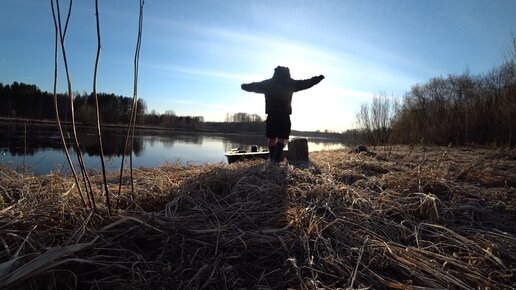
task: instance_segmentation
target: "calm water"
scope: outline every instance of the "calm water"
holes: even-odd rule
[[[222,135],[202,133],[189,133],[167,132],[147,130],[137,130],[133,148],[133,167],[152,167],[166,162],[171,163],[179,162],[183,164],[190,163],[198,164],[227,162],[224,153],[230,149],[238,147],[248,150],[251,145],[255,144],[262,148],[267,148],[267,139],[263,136],[237,135]],[[0,123],[0,164],[38,174],[60,171],[69,171],[68,166],[57,127],[45,125],[30,125],[7,123]],[[103,142],[106,166],[109,171],[118,170],[121,162],[126,130],[121,129],[105,128],[103,132]],[[94,128],[78,128],[78,135],[87,168],[100,170],[100,159],[97,139]],[[309,151],[329,150],[345,148],[344,144],[334,140],[309,138]],[[70,128],[65,128],[67,139],[71,136]],[[69,147],[72,159],[76,160],[74,151]],[[125,159],[129,163],[127,155]]]

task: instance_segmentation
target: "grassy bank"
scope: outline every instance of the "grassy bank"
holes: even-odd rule
[[[126,180],[117,215],[107,217],[104,209],[98,216],[82,208],[71,177],[62,175],[28,176],[0,167],[0,288],[40,288],[71,289],[78,288],[127,289],[240,288],[305,289],[320,288],[425,289],[440,288],[463,289],[508,289],[516,286],[516,151],[482,148],[414,147],[377,148],[375,156],[336,151],[311,153],[309,164],[272,166],[263,161],[199,166],[164,165],[157,168],[135,170],[135,195],[131,196]],[[95,175],[93,181],[98,192],[98,206],[103,202],[101,176]],[[117,190],[117,177],[115,173],[107,179],[113,192]]]

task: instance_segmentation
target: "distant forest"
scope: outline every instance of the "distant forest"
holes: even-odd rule
[[[358,127],[356,134],[360,140],[366,143],[375,145],[386,144],[406,144],[461,145],[475,144],[490,145],[515,146],[516,130],[516,40],[514,36],[511,49],[503,64],[484,74],[478,75],[472,75],[466,70],[463,74],[432,78],[424,84],[416,84],[405,95],[403,99],[399,101],[381,93],[373,98],[372,104],[364,104],[356,115]]]
[[[137,109],[137,126],[154,127],[185,130],[230,133],[250,133],[263,134],[265,130],[264,120],[258,115],[239,112],[234,114],[227,113],[224,122],[206,122],[202,116],[177,116],[173,110],[168,110],[161,114],[153,110],[148,113],[144,99],[139,99]],[[36,85],[14,82],[9,85],[0,84],[0,118],[11,119],[24,119],[44,121],[52,121],[56,120],[53,94],[39,89]],[[120,125],[127,124],[130,116],[133,100],[132,98],[106,93],[98,93],[101,124]],[[92,94],[75,92],[73,101],[74,105],[75,119],[78,123],[86,125],[96,125],[95,100]],[[58,94],[57,96],[60,119],[65,122],[71,121],[70,100],[66,94]],[[326,134],[319,132],[298,132],[296,133],[318,137],[342,137],[338,134]]]
[[[36,85],[14,82],[10,85],[5,85],[0,82],[0,117],[16,119],[47,120],[56,120],[53,94],[40,90]],[[116,124],[121,124],[126,123],[130,115],[133,102],[131,98],[111,94],[99,93],[99,105],[101,114],[100,118],[103,123]],[[76,93],[74,97],[74,109],[76,121],[86,124],[95,124],[96,120],[95,107],[95,100],[92,94],[81,94]],[[71,117],[70,108],[70,100],[67,95],[59,94],[57,96],[60,119],[65,122],[69,122]],[[145,104],[143,100],[139,100],[138,105],[138,119],[141,119],[145,111]]]

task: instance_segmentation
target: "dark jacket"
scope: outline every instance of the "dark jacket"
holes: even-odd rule
[[[278,73],[278,68],[272,78],[259,82],[255,82],[241,85],[242,89],[249,92],[261,93],[265,94],[266,110],[266,114],[276,116],[289,116],[292,112],[291,102],[293,93],[299,91],[307,89],[319,83],[324,78],[323,76],[319,76],[304,80],[295,80],[291,78],[289,73],[279,72]]]

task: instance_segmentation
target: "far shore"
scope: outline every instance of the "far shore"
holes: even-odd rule
[[[151,130],[156,132],[201,133],[205,133],[219,135],[263,135],[263,132],[245,131],[221,132],[221,131],[198,128],[184,128],[170,127],[170,128],[158,126],[150,126],[139,124],[134,127],[138,130]],[[43,119],[45,120],[20,118],[12,118],[0,117],[0,123],[4,122],[15,123],[40,125],[57,126],[57,122],[54,120]],[[304,137],[309,137],[313,139],[324,139],[337,140],[341,138],[335,138],[335,133],[316,132],[311,132],[292,130],[291,136]],[[126,124],[101,124],[101,128],[111,128],[126,129],[128,125]],[[92,124],[86,124],[82,122],[76,122],[76,125],[80,127],[91,128],[96,128],[96,125]],[[67,121],[61,121],[61,124],[65,126],[71,126],[73,122]],[[211,122],[215,124],[219,122]],[[314,133],[318,134],[314,135]]]

